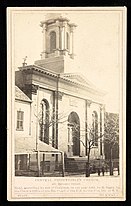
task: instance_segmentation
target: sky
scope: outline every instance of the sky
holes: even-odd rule
[[[71,22],[77,24],[74,34],[75,71],[72,70],[71,72],[78,72],[82,74],[99,88],[107,92],[107,94],[105,97],[106,110],[109,112],[119,112],[120,98],[120,81],[121,61],[120,57],[121,53],[121,38],[120,34],[121,30],[120,17],[119,12],[113,11],[91,11],[75,12],[63,11],[62,14],[67,15]],[[47,11],[42,10],[40,11],[26,11],[17,12],[13,14],[12,28],[12,52],[13,66],[15,70],[22,65],[23,59],[27,55],[27,65],[34,64],[34,60],[35,61],[40,59],[40,55],[42,51],[42,29],[40,26],[40,21],[44,21]]]

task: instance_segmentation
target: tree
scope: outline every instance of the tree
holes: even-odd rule
[[[52,136],[53,135],[49,135],[49,128],[53,127],[54,130],[56,130],[56,124],[58,124],[62,126],[66,121],[67,123],[67,114],[64,112],[58,113],[58,118],[56,118],[56,112],[54,108],[50,109],[50,108],[41,106],[40,108],[39,106],[39,110],[38,114],[36,111],[34,114],[36,118],[37,124],[38,124],[40,129],[39,138],[40,140],[48,144],[50,144],[55,148],[57,148],[56,142],[55,141]]]
[[[111,113],[107,113],[106,111],[105,115],[105,119],[104,134],[104,141],[105,155],[106,159],[109,159],[110,165],[110,175],[113,175],[113,159],[119,159],[119,118],[118,114]]]
[[[110,161],[110,175],[114,174],[113,173],[112,160],[115,156],[117,150],[117,157],[119,153],[119,120],[118,115],[110,113],[105,113],[104,131],[103,135],[102,132],[98,130],[98,125],[102,126],[101,125],[99,121],[98,123],[98,119],[87,125],[84,129],[80,129],[80,125],[74,122],[72,123],[73,131],[79,131],[79,129],[81,133],[77,132],[75,134],[81,134],[72,138],[77,138],[85,148],[87,156],[86,169],[86,177],[90,177],[90,156],[91,150],[95,147],[93,146],[98,146],[99,143],[103,144],[104,143],[106,159],[107,157]],[[48,107],[43,113],[41,109],[40,109],[38,114],[36,115],[35,115],[39,124],[40,128],[48,130],[50,126],[55,128],[55,124],[63,125],[63,123],[67,122],[67,114],[64,113],[58,114],[58,118],[56,118],[56,112],[54,108],[50,111]],[[57,148],[56,147],[56,145],[55,141],[51,138],[53,137],[51,135],[49,138],[49,144],[53,143],[53,147]],[[82,138],[83,134],[85,138],[85,134],[87,136],[86,141],[83,141]],[[45,137],[43,138],[47,139],[47,134],[48,133],[44,132]],[[40,137],[42,141],[42,138],[43,132],[42,131]]]
[[[79,140],[85,148],[86,150],[87,155],[86,168],[86,177],[89,177],[90,175],[90,153],[91,151],[94,147],[96,144],[98,147],[98,143],[101,142],[103,141],[101,141],[104,134],[100,134],[102,133],[98,132],[98,129],[96,129],[96,126],[92,123],[93,124],[88,124],[85,132],[85,129],[81,130],[81,134],[82,133],[84,132],[85,134],[83,135],[87,135],[88,138],[87,139],[85,143],[82,139],[82,135],[78,137],[79,136],[75,136],[75,138],[79,139]],[[79,129],[79,125],[78,125],[74,123],[74,125],[73,125],[75,130],[77,131]],[[100,123],[96,122],[94,123],[98,125]]]
[[[59,118],[56,118],[56,113],[55,108],[51,109],[49,109],[49,107],[46,101],[44,101],[41,103],[41,107],[39,108],[39,112],[35,111],[34,114],[36,118],[36,129],[37,131],[39,127],[40,133],[39,131],[39,136],[36,137],[36,150],[37,152],[38,139],[39,139],[47,144],[51,144],[54,148],[58,149],[57,137],[56,130],[56,125],[61,124],[61,125],[67,121],[67,116],[64,112],[59,114],[57,111],[57,113]],[[39,155],[37,155],[37,160],[38,172],[38,176],[40,176],[40,166]],[[52,127],[54,132],[54,135],[49,135],[49,128]],[[58,154],[56,154],[56,167],[58,170]],[[64,177],[64,172],[63,157],[62,158],[62,174]],[[62,156],[64,155],[62,154],[61,154]]]
[[[115,158],[119,158],[119,119],[118,114],[109,113],[105,113],[104,128],[104,133],[98,132],[98,129],[92,124],[87,125],[87,127],[86,132],[84,128],[83,132],[87,135],[87,142],[82,141],[81,138],[82,140],[81,136],[79,137],[74,137],[79,139],[79,140],[83,145],[86,149],[87,153],[86,172],[86,177],[89,177],[90,175],[90,153],[92,148],[94,148],[94,144],[95,145],[99,143],[104,143],[106,157],[107,155],[110,161],[110,175],[113,175],[113,169],[112,160]],[[79,126],[80,125],[74,124],[75,131],[76,130],[77,130]],[[95,122],[95,124],[99,125],[100,124],[99,122]]]
[[[56,112],[54,109],[50,110],[47,106],[43,112],[43,107],[42,106],[39,110],[39,112],[36,116],[36,113],[35,115],[41,131],[40,134],[40,140],[44,141],[48,144],[52,144],[53,141],[53,146],[56,147],[56,144],[51,135],[49,138],[47,130],[48,131],[50,127],[55,127],[56,124],[63,125],[63,123],[67,122],[67,114],[64,113],[66,112],[60,113],[58,115],[58,119],[56,119]],[[82,138],[82,135],[80,136],[75,135],[75,137],[76,138],[81,142],[86,149],[87,156],[86,169],[86,175],[87,177],[90,176],[90,152],[92,148],[96,145],[98,145],[98,143],[102,137],[103,136],[98,133],[98,128],[96,128],[96,124],[97,126],[98,124],[97,120],[90,125],[87,126],[87,130],[83,129],[81,130],[81,134],[83,131],[85,136],[86,135],[90,138],[87,138],[87,142],[82,141],[81,136]],[[79,124],[75,123],[72,123],[73,131],[75,131],[77,132],[75,134],[79,134],[79,128],[80,130]],[[46,140],[49,139],[49,141]]]

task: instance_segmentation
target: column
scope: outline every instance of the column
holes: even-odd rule
[[[63,50],[67,49],[66,48],[65,39],[66,39],[65,26],[64,24],[63,29]]]
[[[90,137],[89,134],[88,130],[89,128],[88,129],[89,125],[89,114],[90,106],[92,102],[90,100],[86,100],[86,141],[87,139],[86,144],[87,148],[88,146],[88,141]],[[86,151],[86,157],[87,155],[87,149]]]
[[[71,35],[70,48],[71,46],[70,50],[71,52],[70,51],[71,55],[71,58],[74,58],[74,29],[75,28],[71,27]]]
[[[70,54],[72,54],[72,30],[71,28],[70,39]]]
[[[43,50],[41,56],[42,59],[46,58],[46,24],[44,22],[43,27],[43,31],[42,29],[43,37]]]
[[[68,23],[64,22],[64,50],[66,50],[66,40],[67,42],[66,37],[66,30],[67,24]]]
[[[59,29],[59,21],[56,21],[56,27],[57,25],[56,30],[57,28],[56,33],[56,50],[59,50],[60,46],[59,41],[60,43],[60,36],[59,32],[60,34]]]
[[[52,132],[52,147],[55,147],[56,143],[56,134],[55,121],[55,103],[56,105],[55,100],[55,92],[53,92],[53,119]]]
[[[59,29],[60,35],[60,37],[59,42],[60,40],[59,46],[60,44],[60,50],[62,50],[63,46],[63,41],[62,43],[63,38],[62,34],[63,36],[63,27],[61,25]]]

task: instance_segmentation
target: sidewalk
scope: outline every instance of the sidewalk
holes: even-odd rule
[[[109,172],[105,172],[104,175],[105,176],[103,176],[101,172],[100,176],[98,176],[98,173],[89,174],[91,175],[87,178],[94,177],[98,177],[98,178],[101,177],[99,178],[104,177],[117,177],[119,176],[117,171],[114,171],[112,176],[110,176],[110,173]],[[65,177],[85,177],[85,173],[82,174],[78,173],[80,174],[76,173],[71,173],[65,172]]]

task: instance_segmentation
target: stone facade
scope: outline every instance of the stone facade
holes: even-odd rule
[[[99,92],[97,91],[94,92],[94,88],[87,90],[80,82],[79,84],[74,80],[67,79],[60,75],[50,73],[49,71],[38,67],[39,66],[33,65],[35,66],[28,66],[23,68],[16,72],[16,83],[19,88],[25,92],[32,101],[31,106],[31,112],[32,110],[31,119],[31,136],[37,136],[40,140],[40,127],[39,123],[40,119],[39,115],[41,112],[41,103],[44,98],[49,104],[50,115],[50,119],[55,115],[56,117],[56,111],[58,108],[58,119],[54,123],[55,125],[51,125],[49,128],[49,135],[50,143],[53,147],[53,141],[55,147],[65,152],[69,156],[73,156],[73,153],[69,152],[69,148],[68,134],[69,130],[68,123],[68,119],[69,115],[73,112],[77,114],[79,118],[80,122],[80,136],[81,140],[85,143],[86,134],[85,121],[89,125],[91,125],[92,119],[92,115],[93,111],[96,111],[98,118],[98,132],[100,135],[100,121],[103,128],[104,120],[104,107],[102,108],[103,103],[102,100],[102,94],[99,95]],[[97,157],[103,155],[103,143],[101,147],[100,142],[99,141],[98,147],[94,147],[91,151],[92,158]],[[86,150],[84,146],[80,142],[80,151],[78,156],[86,156]],[[59,128],[56,133],[56,126]],[[56,141],[58,141],[58,145],[56,147]],[[23,77],[26,75],[26,79]],[[24,84],[22,79],[23,79],[24,78]],[[102,152],[101,153],[100,149],[101,148]],[[52,120],[48,120],[51,122]],[[103,129],[101,132],[103,133]],[[58,125],[57,124],[58,120]]]

